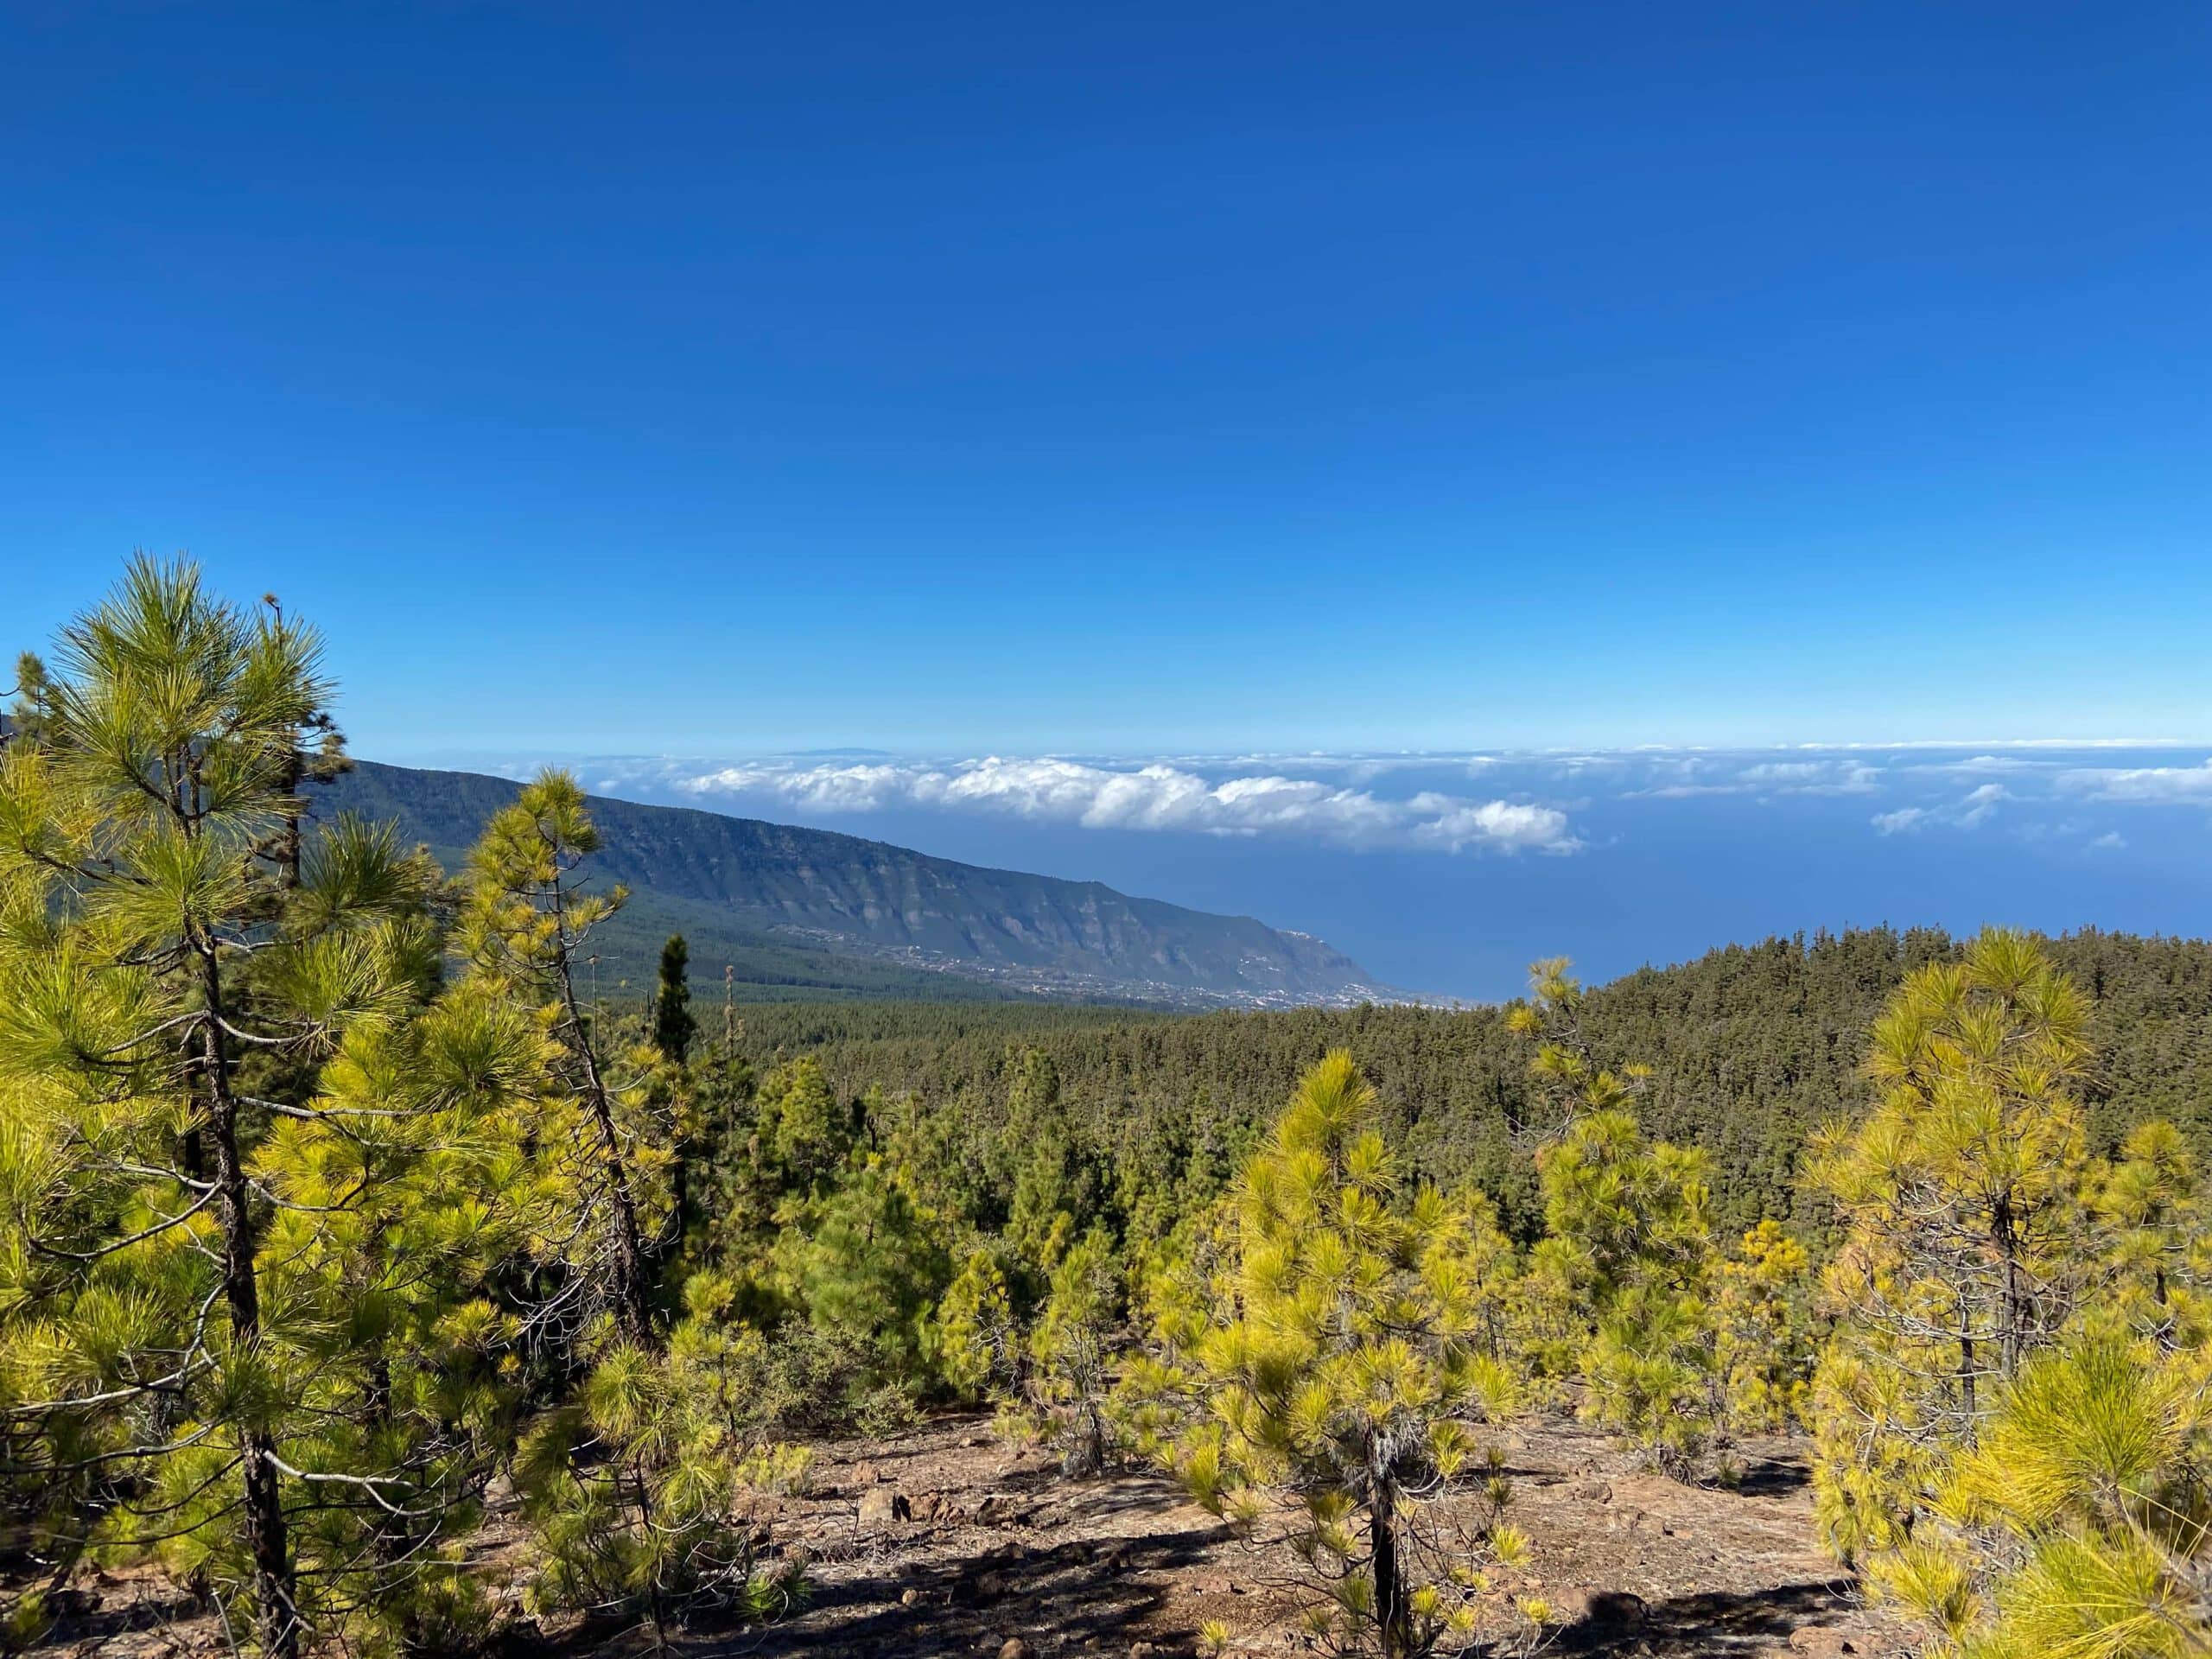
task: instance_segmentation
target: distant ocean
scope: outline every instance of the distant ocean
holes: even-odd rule
[[[1068,877],[1321,936],[1387,982],[1431,995],[1488,1001],[1516,994],[1529,961],[1564,953],[1593,981],[1764,936],[1888,922],[1968,931],[1989,923],[2186,934],[2212,933],[2212,749],[1985,742],[1941,747],[1501,754],[1098,758],[1045,763],[811,755],[734,761],[594,757],[576,764],[594,791],[834,829],[961,860]]]

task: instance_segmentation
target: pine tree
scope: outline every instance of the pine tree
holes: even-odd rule
[[[376,1471],[353,1503],[324,1503],[301,1513],[301,1556],[312,1564],[325,1634],[381,1637],[409,1651],[453,1651],[478,1639],[491,1611],[463,1548],[486,1484],[509,1452],[527,1398],[519,1355],[523,1326],[499,1288],[545,1221],[529,1147],[541,1037],[521,1011],[456,987],[410,1020],[354,1027],[322,1071],[315,1116],[276,1122],[256,1158],[257,1176],[276,1205],[262,1249],[269,1301],[289,1310],[305,1372],[287,1457],[304,1467]],[[308,881],[345,828],[307,847]]]
[[[753,1573],[753,1529],[741,1500],[753,1482],[789,1483],[804,1459],[744,1440],[733,1380],[746,1332],[731,1325],[728,1281],[703,1274],[685,1286],[686,1313],[668,1329],[655,1317],[655,1278],[681,1228],[690,1078],[671,1021],[683,1007],[681,940],[671,941],[651,1041],[621,1042],[619,1027],[586,1012],[575,980],[591,931],[622,903],[623,893],[592,893],[583,867],[599,840],[573,779],[545,773],[493,817],[472,855],[459,933],[471,967],[463,988],[526,1012],[540,1038],[528,1115],[530,1279],[514,1294],[523,1332],[548,1386],[576,1379],[530,1427],[515,1466],[535,1548],[531,1600],[541,1606],[641,1618],[662,1646],[672,1626],[710,1610],[767,1616],[789,1604],[795,1581]]]
[[[1557,958],[1531,969],[1532,1000],[1509,1011],[1510,1027],[1540,1042],[1531,1071],[1553,1099],[1553,1124],[1541,1133],[1535,1158],[1548,1230],[1522,1288],[1522,1305],[1532,1320],[1531,1345],[1545,1368],[1585,1377],[1584,1414],[1631,1440],[1668,1473],[1691,1474],[1725,1420],[1725,1373],[1708,1283],[1713,1267],[1705,1157],[1700,1152],[1646,1141],[1634,1109],[1635,1097],[1651,1074],[1648,1066],[1627,1065],[1617,1072],[1599,1063],[1585,1035],[1585,991]]]
[[[251,615],[210,596],[192,567],[137,558],[109,598],[63,630],[54,668],[24,675],[37,711],[0,754],[0,1174],[11,1241],[0,1254],[0,1392],[16,1454],[32,1458],[59,1533],[123,1549],[155,1543],[213,1582],[268,1656],[293,1656],[338,1596],[325,1543],[353,1531],[332,1514],[400,1506],[410,1482],[373,1461],[381,1447],[350,1441],[348,1385],[323,1375],[322,1325],[329,1287],[309,1263],[355,1216],[330,1216],[299,1196],[308,1141],[346,1142],[365,1189],[389,1173],[378,1123],[404,1126],[405,1109],[317,1096],[316,1077],[334,1051],[408,1017],[435,975],[420,868],[374,832],[342,827],[319,858],[300,857],[301,779],[336,754],[318,636],[271,605]]]
[[[0,747],[16,739],[35,742],[44,737],[52,685],[43,660],[34,652],[21,652],[16,664],[16,683],[10,694],[15,699],[11,714],[0,721]]]
[[[780,1190],[804,1195],[825,1188],[840,1173],[854,1142],[849,1116],[842,1110],[817,1060],[804,1056],[772,1073],[759,1092],[757,1124],[768,1175]]]
[[[1028,1398],[1039,1436],[1059,1451],[1063,1475],[1081,1478],[1098,1473],[1105,1465],[1109,1442],[1108,1402],[1115,1344],[1123,1310],[1122,1277],[1109,1236],[1095,1228],[1065,1252],[1052,1271],[1049,1291],[1028,1343]]]
[[[1998,1659],[2047,1655],[2176,1655],[2212,1652],[2207,1594],[2212,1504],[2205,1483],[2207,1370],[2197,1173],[2177,1134],[2157,1122],[2138,1126],[2113,1164],[2090,1160],[2077,1090],[2090,1065],[2088,1003],[2030,938],[1993,930],[1956,962],[1935,963],[1910,975],[1876,1028],[1867,1070],[1882,1097],[1863,1122],[1823,1134],[1814,1172],[1848,1226],[1827,1280],[1837,1324],[1814,1382],[1816,1511],[1832,1548],[1926,1622],[1944,1649]]]
[[[664,1653],[671,1628],[705,1611],[736,1611],[759,1619],[790,1610],[805,1592],[796,1561],[778,1573],[759,1572],[753,1530],[737,1514],[748,1482],[794,1481],[805,1460],[775,1458],[756,1446],[748,1458],[728,1408],[724,1370],[729,1339],[716,1320],[692,1319],[677,1325],[665,1349],[619,1340],[605,1352],[571,1401],[541,1416],[521,1449],[518,1474],[538,1542],[538,1561],[527,1599],[541,1610],[579,1610],[605,1619],[639,1617]]]
[[[1009,1400],[1026,1380],[1027,1347],[997,1252],[979,1243],[969,1254],[941,1300],[935,1314],[930,1346],[940,1376],[957,1394],[969,1400]]]
[[[697,1237],[703,1223],[701,1201],[712,1112],[727,1103],[728,1079],[715,1077],[720,1070],[709,1058],[695,1066],[687,1063],[699,1027],[691,1011],[688,977],[689,948],[681,933],[668,938],[660,954],[656,987],[646,1008],[646,1023],[658,1061],[652,1067],[650,1116],[665,1125],[668,1138],[671,1236],[660,1243],[664,1251],[674,1251]]]
[[[811,1326],[827,1338],[851,1344],[873,1356],[874,1412],[898,1414],[925,1374],[932,1316],[950,1277],[939,1219],[918,1201],[905,1168],[883,1154],[855,1153],[844,1182],[794,1212],[777,1246],[786,1279]]]
[[[2164,1349],[2151,1339],[2080,1332],[2031,1355],[2012,1377],[1997,1385],[1975,1442],[1952,1447],[1928,1516],[1912,1535],[1872,1563],[1877,1584],[1926,1619],[1946,1646],[1978,1659],[2044,1659],[2045,1656],[2123,1656],[2176,1659],[2212,1652],[2212,1608],[2204,1589],[2212,1570],[2212,1491],[2205,1473],[2212,1441],[2204,1356]]]
[[[1391,1659],[1465,1645],[1477,1636],[1484,1562],[1516,1562],[1526,1543],[1499,1516],[1509,1492],[1496,1475],[1481,1488],[1487,1507],[1471,1535],[1449,1537],[1444,1499],[1481,1470],[1461,1421],[1510,1411],[1516,1390],[1508,1370],[1481,1351],[1465,1211],[1431,1187],[1406,1193],[1397,1163],[1374,1127],[1378,1102],[1345,1052],[1335,1052],[1306,1074],[1266,1149],[1249,1162],[1238,1182],[1228,1298],[1186,1300],[1166,1310],[1158,1353],[1131,1366],[1128,1412],[1140,1444],[1175,1468],[1201,1503],[1255,1535],[1287,1512],[1286,1540],[1323,1592],[1308,1615],[1312,1638],[1341,1650],[1371,1649]]]
[[[1584,1414],[1637,1445],[1666,1473],[1688,1476],[1719,1427],[1723,1414],[1722,1376],[1707,1284],[1712,1257],[1702,1154],[1645,1141],[1631,1113],[1611,1108],[1580,1116],[1538,1157],[1548,1236],[1561,1288],[1590,1322],[1589,1335],[1575,1363],[1587,1382]]]
[[[557,1249],[566,1271],[534,1319],[579,1330],[601,1306],[611,1311],[624,1338],[636,1347],[646,1344],[652,1331],[652,1261],[659,1248],[658,1223],[669,1206],[664,1175],[672,1156],[670,1125],[655,1120],[652,1052],[611,1054],[579,994],[576,974],[588,934],[626,901],[624,889],[592,893],[578,868],[600,844],[582,791],[567,773],[549,770],[491,817],[471,855],[458,936],[474,974],[493,990],[529,1005],[547,1038],[548,1122],[537,1139],[544,1157],[559,1162],[582,1224],[571,1226]]]
[[[659,960],[657,987],[652,1004],[652,1040],[662,1054],[671,1063],[680,1065],[686,1060],[698,1027],[690,1009],[690,994],[688,981],[689,948],[682,933],[671,935],[664,945]]]
[[[1812,1178],[1835,1204],[1847,1233],[1824,1280],[1839,1325],[1815,1377],[1816,1498],[1825,1536],[1847,1561],[1902,1543],[1946,1448],[1975,1440],[1994,1385],[2008,1382],[2030,1355],[2053,1338],[2072,1313],[2092,1262],[2091,1167],[2075,1088],[2089,1061],[2086,1001],[2024,935],[1993,930],[1980,936],[1961,961],[1933,963],[1913,973],[1874,1027],[1867,1071],[1882,1096],[1860,1123],[1825,1130],[1814,1145]]]
[[[1716,1363],[1725,1381],[1726,1414],[1732,1427],[1744,1433],[1783,1433],[1803,1417],[1817,1346],[1811,1257],[1802,1244],[1771,1218],[1745,1234],[1732,1254],[1715,1266],[1711,1301],[1718,1333]]]
[[[2162,1120],[2139,1124],[2127,1136],[2120,1156],[2094,1184],[2091,1204],[2098,1234],[2097,1290],[2088,1300],[2090,1319],[2153,1340],[2162,1348],[2200,1348],[2212,1338],[2212,1302],[2206,1292],[2212,1281],[2212,1238],[2207,1236],[2205,1200],[2198,1164],[2177,1128]]]

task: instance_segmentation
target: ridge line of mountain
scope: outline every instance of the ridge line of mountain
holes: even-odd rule
[[[913,995],[949,977],[1007,995],[1068,1000],[1134,1001],[1191,1007],[1339,1006],[1405,998],[1314,935],[1121,892],[1103,883],[975,865],[855,835],[595,795],[590,804],[603,842],[594,871],[632,890],[631,925],[618,929],[621,967],[647,972],[639,927],[686,931],[697,973],[762,949],[877,965],[924,980],[899,988]],[[490,774],[410,768],[362,760],[317,796],[320,816],[346,810],[396,821],[404,837],[426,844],[449,868],[521,784]]]

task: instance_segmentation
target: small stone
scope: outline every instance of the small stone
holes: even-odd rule
[[[902,1606],[911,1608],[919,1605],[922,1599],[920,1592],[917,1589],[910,1587],[902,1592],[899,1599]]]
[[[1007,1638],[998,1649],[998,1659],[1033,1659],[1033,1650],[1029,1643],[1022,1638],[1017,1637]]]
[[[861,1494],[858,1506],[858,1521],[863,1526],[881,1526],[913,1518],[911,1502],[894,1488],[872,1487]]]
[[[1812,1659],[1835,1659],[1857,1653],[1859,1649],[1840,1631],[1816,1626],[1803,1626],[1791,1631],[1787,1644],[1790,1653],[1808,1656]]]

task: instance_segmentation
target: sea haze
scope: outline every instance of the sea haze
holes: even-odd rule
[[[592,792],[845,830],[956,859],[1077,879],[1319,935],[1387,982],[1432,995],[1485,1001],[1515,993],[1531,959],[1564,953],[1594,979],[1772,934],[1885,922],[1969,930],[1988,923],[2191,934],[2212,933],[2212,747],[2011,740],[1923,746],[1442,754],[909,758],[863,751],[700,760],[601,756],[568,759]],[[538,761],[477,757],[478,768],[519,775]]]

